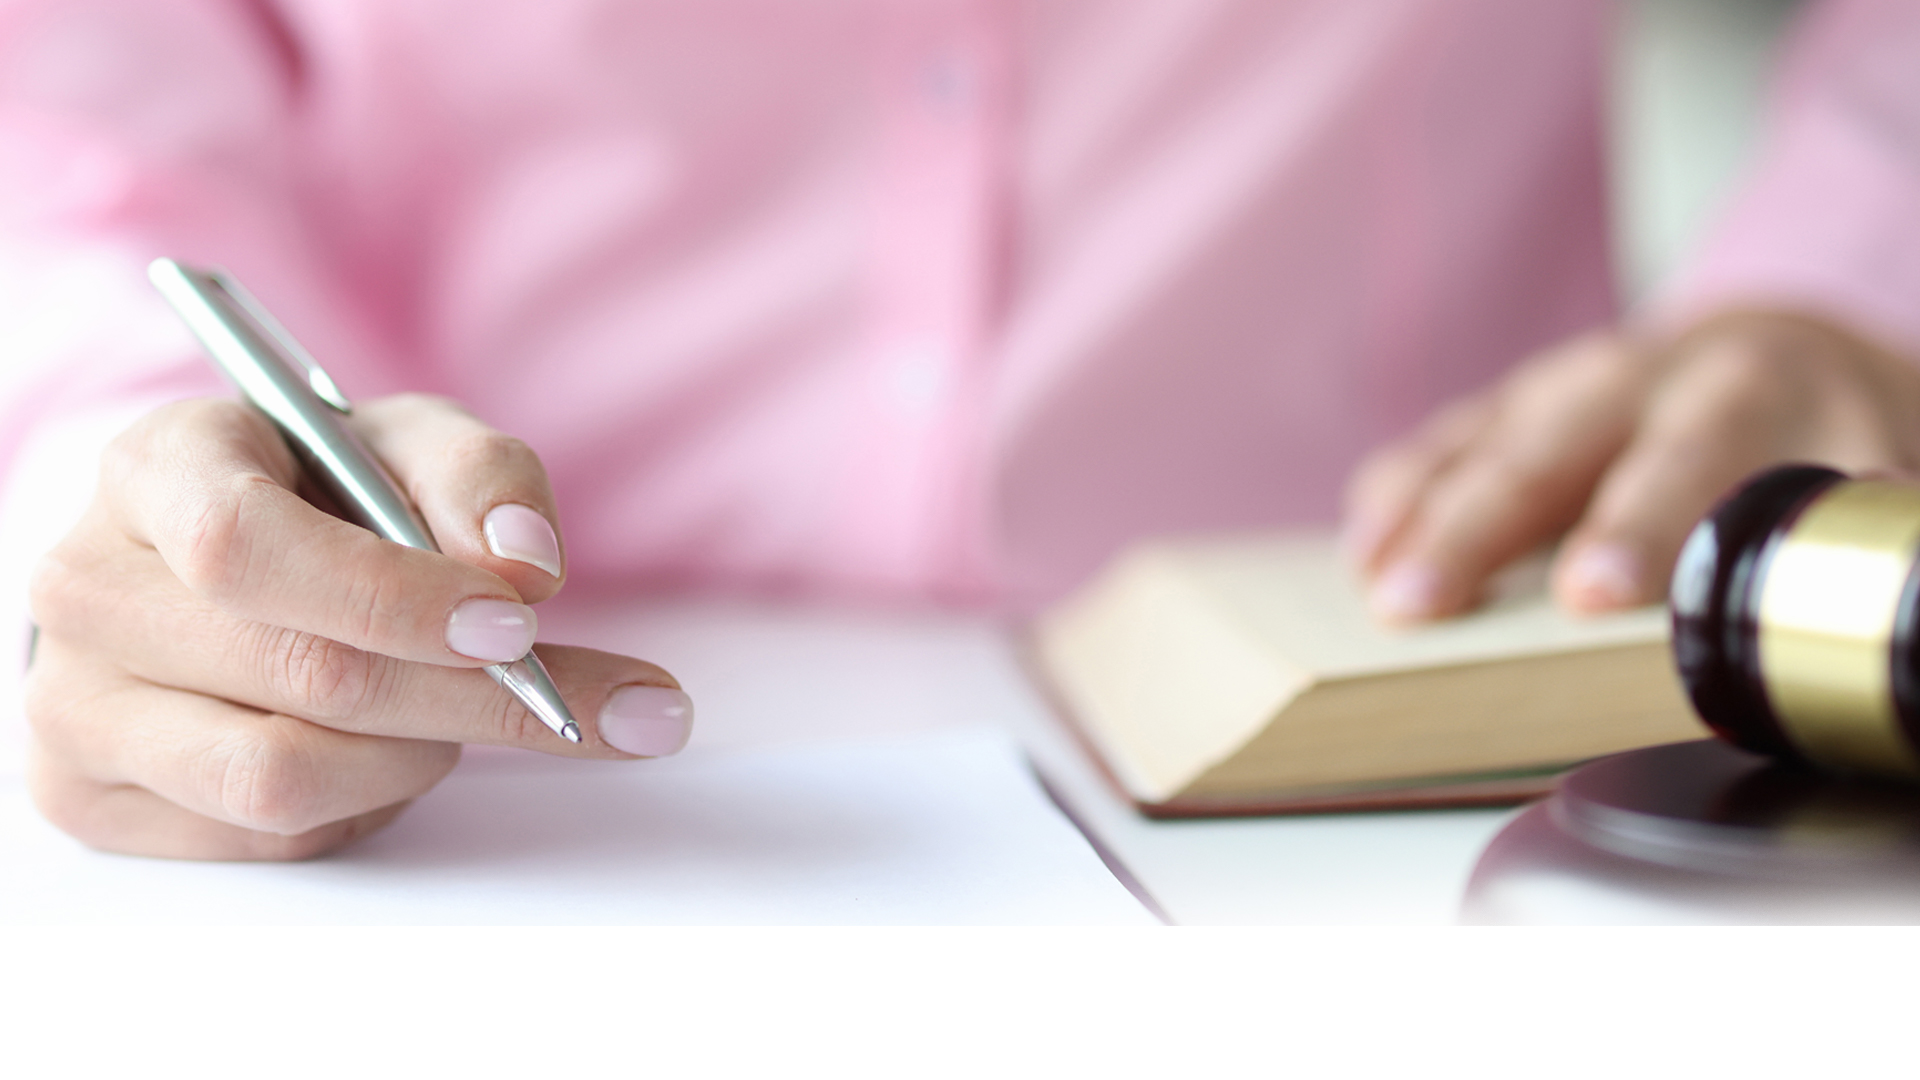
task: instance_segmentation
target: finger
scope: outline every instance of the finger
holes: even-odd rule
[[[1488,578],[1503,566],[1571,527],[1602,473],[1628,439],[1643,392],[1641,379],[1621,347],[1609,339],[1583,341],[1513,378],[1489,430],[1421,494],[1419,507],[1397,544],[1382,557],[1383,567],[1369,598],[1377,615],[1389,622],[1410,622],[1456,614],[1477,604]]]
[[[285,861],[306,859],[337,850],[390,824],[407,806],[402,802],[292,836],[250,830],[194,814],[136,786],[99,783],[43,759],[35,763],[29,777],[30,793],[38,809],[51,823],[89,847],[110,853],[161,858],[242,861]]]
[[[377,455],[388,465],[421,511],[441,549],[450,556],[492,572],[509,582],[528,603],[537,603],[559,591],[564,563],[552,491],[542,462],[523,442],[497,432],[448,399],[411,394],[376,400],[358,409],[354,425]]]
[[[670,674],[644,661],[588,649],[541,645],[539,652],[583,731],[578,745],[556,737],[485,673],[404,662],[299,631],[235,618],[186,591],[152,552],[129,551],[107,556],[72,547],[60,559],[47,559],[34,577],[34,605],[44,640],[77,643],[113,659],[128,672],[148,682],[228,700],[342,730],[372,735],[518,746],[569,756],[608,758],[659,756],[677,751],[691,734],[692,705]]]
[[[1850,469],[1898,463],[1900,451],[1874,407],[1874,392],[1806,363],[1804,358],[1748,340],[1725,338],[1707,341],[1680,364],[1648,408],[1639,433],[1602,480],[1587,511],[1562,548],[1553,577],[1556,598],[1571,611],[1594,612],[1655,602],[1665,596],[1671,569],[1692,526],[1732,487],[1765,467],[1791,460],[1819,461]]]
[[[1553,568],[1552,587],[1557,602],[1574,613],[1596,613],[1653,603],[1665,596],[1667,580],[1688,531],[1725,491],[1760,467],[1757,460],[1725,451],[1705,456],[1697,448],[1654,437],[1638,444],[1606,475],[1586,515],[1564,543]]]
[[[455,766],[460,752],[457,743],[376,737],[339,731],[197,694],[147,684],[49,640],[29,682],[28,715],[36,738],[51,757],[94,782],[141,787],[196,815],[257,832],[294,836],[425,794]]]
[[[1495,409],[1491,395],[1476,395],[1446,407],[1412,437],[1374,452],[1358,467],[1346,493],[1341,543],[1349,559],[1363,574],[1372,575],[1380,569],[1382,558],[1403,536],[1416,511],[1421,493],[1455,462],[1488,423]]]
[[[128,537],[157,551],[174,574],[198,595],[235,616],[312,633],[367,650],[424,662],[468,667],[516,659],[532,645],[537,619],[509,584],[494,574],[440,554],[403,547],[318,510],[290,491],[289,458],[275,431],[256,411],[232,402],[202,399],[159,410],[118,440],[103,459],[102,499]]]

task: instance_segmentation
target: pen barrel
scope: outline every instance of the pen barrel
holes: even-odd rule
[[[428,528],[408,500],[398,494],[400,487],[380,462],[337,417],[323,415],[313,420],[314,439],[268,412],[312,481],[333,500],[345,517],[390,541],[421,550],[440,551]],[[349,447],[358,452],[341,456],[342,447]],[[329,466],[328,459],[338,460]]]
[[[217,368],[276,426],[311,478],[347,518],[390,541],[418,549],[439,551],[429,529],[386,469],[344,423],[345,413],[316,394],[311,381],[325,374],[307,370],[289,359],[272,332],[247,313],[246,306],[214,275],[196,272],[169,260],[159,260],[151,270],[152,279],[205,348]]]

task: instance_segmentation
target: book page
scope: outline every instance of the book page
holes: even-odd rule
[[[1545,560],[1536,559],[1501,577],[1487,607],[1461,617],[1421,627],[1401,629],[1383,627],[1369,615],[1357,576],[1338,554],[1334,540],[1323,532],[1187,541],[1155,550],[1170,569],[1192,580],[1215,598],[1222,613],[1279,655],[1323,680],[1531,655],[1540,655],[1664,641],[1669,631],[1665,607],[1656,606],[1625,613],[1579,618],[1562,613],[1545,593]]]

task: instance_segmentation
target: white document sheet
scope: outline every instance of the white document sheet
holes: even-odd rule
[[[17,777],[0,777],[0,922],[237,923],[1142,924],[1154,921],[1043,794],[1010,737],[994,729],[968,729],[846,741],[735,750],[638,763],[581,762],[499,750],[471,750],[459,769],[386,831],[335,856],[296,864],[214,864],[128,858],[89,852],[35,815]]]

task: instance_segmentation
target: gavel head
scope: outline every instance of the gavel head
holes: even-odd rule
[[[1831,469],[1793,464],[1760,474],[1725,499],[1692,531],[1677,562],[1671,590],[1673,656],[1698,714],[1723,738],[1744,749],[1827,771],[1920,781],[1920,580],[1920,486],[1881,479],[1855,480]]]

